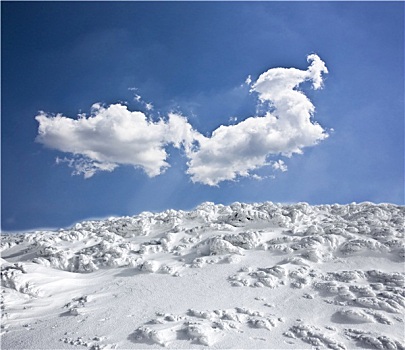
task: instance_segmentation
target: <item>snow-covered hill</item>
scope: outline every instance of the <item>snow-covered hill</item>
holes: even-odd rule
[[[310,348],[351,349],[357,348],[404,349],[405,258],[404,229],[405,207],[388,204],[360,204],[311,206],[305,203],[284,205],[269,202],[258,204],[235,203],[229,206],[204,203],[191,212],[170,210],[160,213],[145,212],[136,216],[78,223],[73,228],[2,236],[1,344],[3,349],[98,349],[161,348],[246,348],[297,349]]]

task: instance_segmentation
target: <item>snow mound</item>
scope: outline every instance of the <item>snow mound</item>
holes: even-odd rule
[[[361,347],[365,347],[368,348],[386,350],[384,349],[395,350],[404,350],[405,348],[404,344],[394,338],[372,332],[365,331],[354,329],[346,329],[345,332],[346,336],[355,340],[357,345]]]
[[[143,343],[155,343],[163,346],[167,346],[177,339],[183,339],[192,342],[208,346],[212,346],[220,340],[227,337],[231,337],[234,332],[243,332],[243,329],[248,327],[261,329],[271,330],[283,321],[281,319],[256,311],[245,308],[237,307],[238,308],[227,310],[199,311],[190,308],[185,314],[181,315],[158,313],[159,317],[150,321],[136,329],[133,336],[136,342]]]
[[[288,337],[294,338],[298,338],[307,343],[313,346],[318,347],[331,349],[336,350],[345,350],[346,346],[335,339],[329,335],[319,327],[304,324],[300,324],[292,327],[284,335]]]

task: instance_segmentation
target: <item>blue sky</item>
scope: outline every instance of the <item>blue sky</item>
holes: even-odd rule
[[[372,201],[404,204],[404,2],[108,2],[2,2],[2,100],[1,209],[2,229],[7,231],[65,227],[80,220],[118,215],[134,215],[142,211],[160,211],[170,208],[189,210],[205,200],[219,203],[272,201],[284,203],[304,201],[313,204]],[[299,107],[296,114],[282,114],[289,103]],[[294,78],[297,86],[287,90],[285,83]],[[318,78],[323,80],[323,88],[315,86]],[[53,117],[60,112],[59,125]],[[284,70],[273,70],[278,67],[295,68]],[[311,116],[310,105],[316,106]]]

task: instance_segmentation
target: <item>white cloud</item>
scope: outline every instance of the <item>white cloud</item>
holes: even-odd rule
[[[237,119],[239,118],[235,117],[230,117],[229,119],[229,123],[233,123],[232,124],[237,122]]]
[[[317,55],[309,55],[308,60],[311,64],[306,71],[293,68],[273,68],[260,75],[256,82],[251,85],[251,92],[257,93],[262,103],[269,103],[267,113],[263,116],[251,117],[235,125],[221,126],[213,132],[211,137],[205,137],[200,139],[200,148],[189,153],[189,173],[193,182],[199,182],[209,185],[216,185],[223,180],[233,180],[240,176],[249,176],[254,170],[267,165],[268,156],[281,155],[290,157],[295,153],[301,153],[304,147],[313,146],[328,136],[320,125],[311,121],[315,108],[309,99],[300,91],[296,90],[299,84],[305,81],[312,81],[314,90],[322,87],[322,73],[327,73],[327,68]],[[278,162],[278,170],[286,171],[286,166],[282,163]]]
[[[185,117],[171,112],[166,120],[153,121],[140,111],[128,111],[127,105],[115,104],[105,107],[98,103],[92,105],[91,116],[80,115],[78,119],[72,119],[59,114],[52,116],[42,112],[35,118],[39,123],[37,141],[50,148],[72,154],[72,158],[58,159],[58,163],[64,162],[74,169],[74,174],[83,174],[86,179],[99,171],[112,171],[120,165],[130,165],[141,168],[151,177],[161,174],[168,166],[166,148],[169,143],[178,148],[183,148],[188,159],[188,172],[192,181],[214,186],[225,180],[234,180],[239,177],[261,178],[254,171],[269,164],[274,170],[287,171],[287,166],[282,160],[274,161],[269,160],[280,155],[290,157],[296,153],[301,154],[305,147],[313,146],[328,136],[324,129],[317,123],[311,120],[315,110],[314,106],[304,93],[296,89],[300,84],[310,80],[314,89],[320,89],[322,85],[322,75],[328,72],[324,63],[317,55],[313,54],[307,57],[310,66],[305,71],[294,68],[274,68],[262,73],[254,83],[250,75],[246,80],[251,92],[257,94],[262,112],[258,115],[250,117],[238,123],[236,119],[230,119],[234,124],[226,126],[222,125],[212,132],[211,136],[207,137],[194,130]],[[153,105],[143,101],[140,95],[135,94],[135,99],[149,110],[153,109]],[[138,91],[134,87],[130,91]]]
[[[141,95],[138,94],[139,89],[135,87],[131,87],[127,89],[135,94],[134,95],[133,97],[134,101],[135,101],[141,105],[148,111],[152,111],[154,108],[153,104],[149,102],[144,101]]]
[[[92,177],[96,172],[101,171],[107,171],[111,172],[119,165],[112,163],[106,163],[108,162],[101,163],[94,161],[88,158],[85,158],[78,156],[71,158],[66,157],[62,158],[56,157],[56,164],[67,163],[68,166],[75,169],[71,175],[79,175],[83,174],[85,179]]]
[[[170,165],[166,162],[167,158],[165,146],[172,143],[176,148],[184,145],[187,150],[190,146],[186,142],[192,142],[194,132],[185,118],[171,113],[167,121],[160,120],[156,123],[150,120],[141,112],[130,112],[125,105],[115,104],[105,108],[96,103],[92,107],[92,115],[88,117],[82,116],[78,119],[72,119],[59,114],[53,117],[42,112],[35,118],[39,123],[38,135],[36,140],[47,147],[75,155],[72,159],[68,160],[68,165],[75,168],[74,174],[84,174],[84,178],[88,178],[98,171],[112,171],[119,165],[131,165],[142,168],[151,177],[161,174]],[[56,162],[66,161],[60,159]]]
[[[285,164],[283,160],[279,160],[272,163],[272,165],[273,169],[282,171],[283,172],[287,171],[288,169],[287,165]]]

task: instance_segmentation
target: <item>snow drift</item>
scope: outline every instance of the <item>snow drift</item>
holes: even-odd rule
[[[164,346],[178,348],[218,347],[223,348],[315,348],[349,349],[366,347],[380,349],[404,349],[403,317],[405,301],[403,261],[405,256],[404,231],[405,208],[397,205],[364,203],[359,204],[311,206],[305,203],[284,205],[268,202],[256,204],[235,203],[229,206],[204,203],[192,211],[169,210],[159,213],[146,212],[130,217],[116,217],[101,221],[84,221],[68,229],[3,235],[1,243],[1,269],[2,347],[10,349],[29,348],[42,349],[84,347],[95,349],[108,348],[151,348]]]

